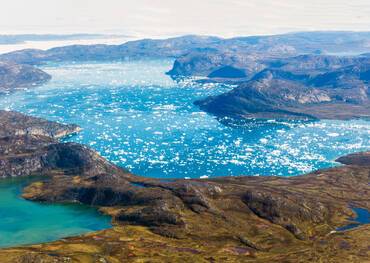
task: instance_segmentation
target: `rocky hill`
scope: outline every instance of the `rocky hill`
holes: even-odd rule
[[[361,56],[355,57],[342,57],[315,55],[304,55],[290,58],[265,60],[265,68],[248,80],[243,81],[238,87],[227,93],[215,97],[211,97],[195,102],[202,109],[219,117],[246,118],[262,118],[337,119],[370,118],[370,107],[369,70],[370,60],[366,57]]]
[[[41,70],[29,65],[25,65],[17,64],[12,62],[8,62],[0,61],[0,94],[14,92],[15,90],[27,88],[40,85],[45,83],[51,79],[51,76]]]

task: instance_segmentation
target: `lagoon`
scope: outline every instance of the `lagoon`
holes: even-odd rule
[[[19,178],[15,179],[0,179],[0,247],[4,247],[24,245],[52,241],[66,237],[104,229],[111,227],[110,217],[100,214],[95,208],[74,204],[43,204],[24,200],[20,196],[23,187],[32,182],[33,179],[26,179]]]

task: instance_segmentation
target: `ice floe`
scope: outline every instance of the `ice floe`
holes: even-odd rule
[[[228,91],[232,87],[218,84],[205,85],[189,80],[177,83],[164,74],[171,68],[172,61],[162,61],[95,63],[56,63],[42,67],[54,77],[47,85],[5,96],[0,99],[0,109],[15,110],[28,114],[66,123],[76,123],[85,129],[78,135],[66,140],[89,145],[110,160],[140,175],[156,177],[191,178],[210,177],[218,175],[276,175],[289,176],[335,165],[333,161],[337,157],[348,153],[370,149],[370,122],[360,120],[346,121],[294,122],[272,120],[264,121],[256,120],[230,126],[223,125],[210,115],[200,111],[193,103],[197,99],[215,95]]]

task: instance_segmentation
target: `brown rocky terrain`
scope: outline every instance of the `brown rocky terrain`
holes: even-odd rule
[[[33,183],[24,189],[23,198],[39,202],[76,202],[99,207],[101,211],[112,216],[113,228],[81,236],[68,238],[59,241],[37,245],[0,250],[1,262],[283,262],[368,262],[370,254],[369,246],[370,226],[366,224],[344,232],[334,231],[339,227],[349,224],[348,218],[353,217],[352,207],[370,208],[370,191],[369,187],[370,165],[369,153],[363,153],[340,158],[339,161],[347,165],[295,177],[226,177],[203,180],[158,180],[136,176],[108,162],[92,150],[79,144],[58,142],[52,135],[57,133],[49,127],[58,127],[59,132],[64,129],[64,134],[76,131],[67,126],[46,122],[38,128],[43,133],[3,136],[0,141],[0,156],[1,176],[43,175],[46,180]],[[2,134],[9,134],[6,126],[1,126]],[[13,122],[18,118],[27,118],[16,113]],[[30,118],[32,123],[41,121]]]

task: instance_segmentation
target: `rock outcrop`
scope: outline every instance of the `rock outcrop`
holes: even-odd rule
[[[67,158],[73,153],[73,147],[70,147],[69,151],[64,152],[62,147],[52,146],[61,138],[78,132],[81,129],[76,125],[65,125],[53,122],[47,121],[43,119],[31,117],[16,112],[0,111],[0,177],[7,177],[28,176],[40,172],[44,169],[53,169],[58,162],[58,167],[63,168],[61,165],[66,162]],[[73,156],[73,160],[71,165],[76,166],[78,161],[77,156]],[[63,158],[56,158],[63,155]]]
[[[40,85],[45,83],[51,79],[51,76],[41,70],[29,65],[22,65],[11,62],[0,61],[0,95],[6,93],[14,92],[16,90],[27,88]]]
[[[0,110],[0,138],[27,135],[40,136],[49,137],[54,139],[58,139],[81,131],[81,128],[74,124],[68,125],[52,122],[39,118],[31,117],[17,112],[7,111]]]

